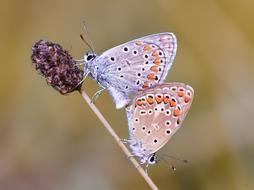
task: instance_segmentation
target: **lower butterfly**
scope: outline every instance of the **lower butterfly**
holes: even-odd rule
[[[181,126],[190,108],[194,95],[194,91],[192,87],[188,85],[181,83],[176,82],[170,83],[160,84],[154,87],[150,88],[138,93],[134,99],[131,105],[126,108],[127,115],[128,119],[129,131],[129,138],[128,142],[133,155],[139,158],[141,164],[153,164],[157,163],[158,159],[156,152],[165,145],[174,134]]]

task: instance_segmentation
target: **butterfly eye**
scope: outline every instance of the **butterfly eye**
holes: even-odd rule
[[[88,55],[87,57],[87,61],[89,61],[94,57],[92,55]]]
[[[88,53],[90,52],[86,53],[85,57],[84,58],[86,62],[92,61],[96,56],[96,54],[92,53]]]

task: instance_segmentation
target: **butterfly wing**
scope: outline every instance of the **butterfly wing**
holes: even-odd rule
[[[142,145],[142,150],[150,153],[148,154],[154,153],[164,146],[173,135],[180,127],[190,108],[193,98],[194,94],[194,90],[189,86],[182,83],[170,83],[166,84],[162,84],[152,88],[143,91],[137,94],[131,106],[128,107],[127,112],[128,121],[129,125],[129,129],[130,139]]]
[[[130,95],[146,88],[154,86],[155,84],[162,83],[165,79],[174,59],[176,53],[177,47],[176,37],[171,33],[158,33],[134,40],[108,50],[98,57],[96,61],[99,65],[100,73],[99,81],[102,85],[106,86],[110,93],[113,97],[117,108],[120,108],[128,104]]]

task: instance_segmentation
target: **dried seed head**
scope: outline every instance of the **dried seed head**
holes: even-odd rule
[[[47,83],[57,90],[62,94],[66,94],[75,90],[79,90],[81,86],[83,77],[83,71],[78,68],[76,64],[71,55],[58,44],[50,42],[43,40],[39,40],[32,48],[32,54],[31,58],[36,70],[40,72],[46,79]]]

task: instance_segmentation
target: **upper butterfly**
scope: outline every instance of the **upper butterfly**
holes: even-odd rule
[[[194,95],[194,90],[188,85],[181,83],[173,82],[175,83],[160,84],[155,87],[150,88],[138,93],[134,99],[132,104],[126,108],[129,128],[129,139],[128,141],[133,154],[135,156],[139,157],[141,164],[155,164],[157,161],[156,152],[165,145],[174,134],[181,126],[183,121],[187,114],[190,108]]]
[[[137,91],[153,86],[164,81],[171,66],[175,56],[177,48],[177,42],[174,34],[166,32],[147,36],[128,42],[108,50],[98,56],[93,52],[87,52],[84,56],[84,71],[85,75],[89,75],[100,84],[103,88],[108,90],[113,97],[117,109],[124,107],[130,102],[132,96],[137,93]]]

